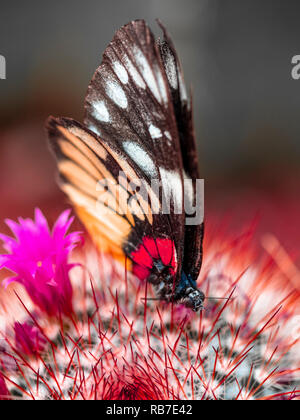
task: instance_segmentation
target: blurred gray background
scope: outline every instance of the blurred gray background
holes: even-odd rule
[[[83,111],[82,106],[87,86],[105,48],[118,28],[132,19],[145,18],[158,35],[155,18],[159,17],[166,25],[174,40],[183,64],[186,80],[193,88],[195,120],[202,175],[208,183],[220,190],[226,187],[252,185],[259,189],[262,185],[275,186],[289,171],[292,175],[299,170],[300,144],[300,82],[291,78],[291,57],[300,53],[300,1],[268,0],[128,0],[124,1],[78,0],[47,1],[29,0],[23,2],[13,0],[0,3],[0,53],[7,59],[7,80],[0,80],[0,164],[2,177],[9,181],[0,190],[1,197],[8,194],[11,200],[25,188],[24,199],[38,201],[36,192],[49,198],[56,188],[53,180],[54,166],[48,154],[43,127],[44,120],[49,114],[69,116],[82,119]],[[32,187],[24,186],[24,176],[29,173]],[[45,178],[52,179],[45,189]]]

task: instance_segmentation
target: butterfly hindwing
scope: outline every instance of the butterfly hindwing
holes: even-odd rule
[[[151,189],[150,184],[141,178],[143,174],[140,170],[128,156],[103,142],[97,135],[72,119],[50,117],[47,124],[51,144],[57,158],[60,177],[60,186],[74,205],[78,215],[100,249],[109,252],[122,261],[126,255],[133,263],[133,270],[140,278],[144,279],[150,275],[150,261],[153,267],[153,260],[160,260],[167,265],[172,264],[174,281],[178,265],[174,240],[168,216],[161,213],[161,202]],[[152,213],[152,208],[156,209],[156,213]],[[140,191],[144,188],[145,195]]]

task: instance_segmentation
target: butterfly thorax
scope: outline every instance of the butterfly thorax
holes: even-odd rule
[[[154,288],[158,299],[168,302],[172,302],[181,304],[195,311],[202,310],[205,297],[204,293],[197,288],[196,283],[192,278],[191,275],[186,275],[183,271],[181,274],[181,279],[178,285],[174,287],[174,277],[169,270],[171,268],[165,265],[158,259],[154,264],[153,271],[147,280],[154,285]]]
[[[203,303],[205,299],[204,293],[197,288],[196,283],[192,278],[191,274],[186,275],[182,270],[181,279],[175,291],[174,296],[174,300],[178,303],[182,304],[187,307],[192,309],[195,312],[203,309]]]

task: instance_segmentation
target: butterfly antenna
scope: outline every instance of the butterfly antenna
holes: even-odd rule
[[[226,297],[228,298],[224,297],[207,297],[204,299],[209,300],[233,300],[236,298],[232,297]]]
[[[160,301],[164,299],[160,298],[150,298],[146,297],[148,298],[141,298],[141,300],[146,300],[149,301],[147,300],[151,301],[149,300],[156,301]]]

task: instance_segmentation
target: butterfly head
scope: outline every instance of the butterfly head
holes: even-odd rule
[[[181,274],[181,280],[177,288],[176,292],[177,298],[180,303],[196,312],[203,309],[203,303],[205,299],[204,293],[197,288],[196,283],[189,274],[187,276],[183,271]]]
[[[182,297],[181,302],[185,306],[191,309],[195,312],[196,312],[203,309],[203,303],[205,299],[205,296],[203,292],[197,289],[190,287],[185,290],[185,295]]]

